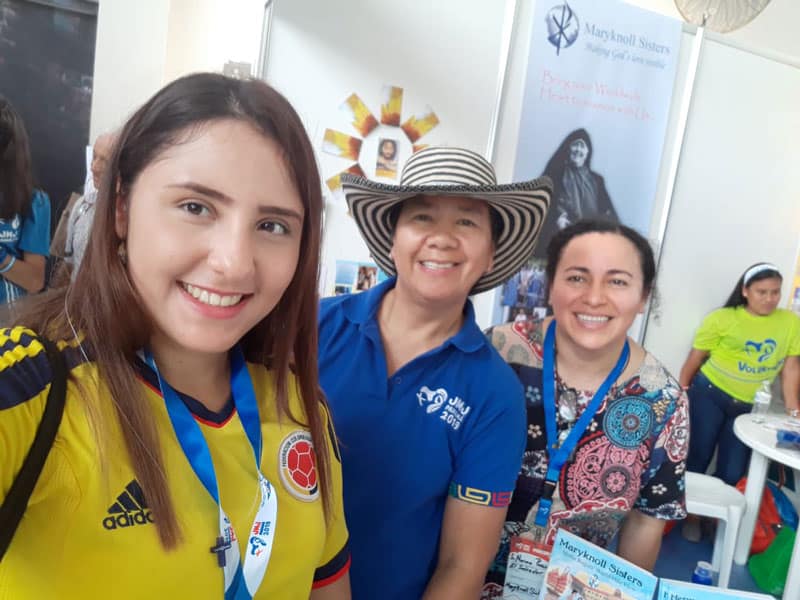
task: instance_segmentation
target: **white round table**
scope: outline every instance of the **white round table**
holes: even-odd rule
[[[768,414],[765,423],[756,423],[750,413],[738,417],[734,424],[734,433],[743,443],[752,449],[745,492],[746,508],[741,524],[733,561],[742,566],[747,561],[762,497],[769,461],[774,460],[796,470],[800,470],[800,451],[776,448],[776,430],[765,427],[767,423],[775,423],[787,417]],[[800,534],[795,541],[783,596],[783,600],[800,600]]]

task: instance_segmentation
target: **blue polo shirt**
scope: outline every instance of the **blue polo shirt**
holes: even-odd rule
[[[396,284],[393,278],[365,292],[325,299],[321,302],[319,362],[321,383],[329,401],[342,453],[344,502],[352,555],[351,580],[354,600],[409,600],[421,597],[436,567],[443,514],[448,495],[486,506],[507,507],[519,471],[526,438],[526,416],[522,386],[513,371],[494,350],[476,324],[471,302],[465,304],[463,325],[457,333],[440,346],[416,358],[388,378],[384,351],[376,316],[383,296]]]
[[[16,215],[9,220],[0,219],[0,243],[6,248],[7,252],[18,258],[28,253],[41,255],[47,257],[49,253],[50,237],[50,203],[48,195],[40,190],[35,190],[32,199],[29,213],[25,215]],[[25,295],[26,290],[0,275],[0,304],[10,303]]]

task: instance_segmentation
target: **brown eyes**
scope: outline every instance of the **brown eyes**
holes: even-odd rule
[[[197,202],[192,201],[188,201],[180,205],[183,210],[193,215],[198,216],[204,216],[210,213],[209,209],[202,204]]]

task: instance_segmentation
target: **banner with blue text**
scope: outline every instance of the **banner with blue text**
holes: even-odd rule
[[[647,236],[650,226],[679,55],[682,27],[679,21],[614,0],[537,0],[534,12],[514,173],[515,182],[547,174],[554,182],[554,194],[533,259],[544,258],[548,242],[557,231],[585,217],[599,217],[629,225]],[[505,308],[502,321],[538,316],[545,305],[543,286],[536,283],[543,277],[541,261],[533,260],[499,293],[499,304]]]

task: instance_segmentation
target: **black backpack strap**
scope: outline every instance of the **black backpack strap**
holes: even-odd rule
[[[65,403],[67,371],[63,356],[49,339],[39,338],[45,349],[53,376],[43,415],[28,453],[0,509],[0,561],[1,561],[27,508],[28,502],[37,482],[53,443],[62,418]]]

